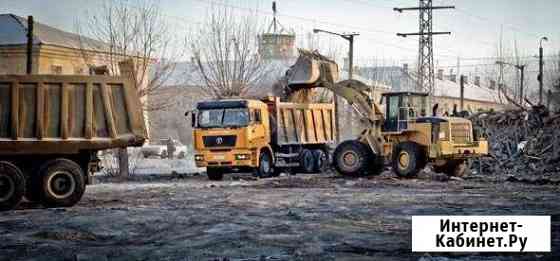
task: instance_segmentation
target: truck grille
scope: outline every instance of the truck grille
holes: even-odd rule
[[[236,144],[236,136],[234,135],[223,135],[219,136],[203,136],[203,142],[205,147],[234,147]]]
[[[472,142],[472,131],[469,123],[451,123],[451,138],[453,143],[462,144],[467,144]]]

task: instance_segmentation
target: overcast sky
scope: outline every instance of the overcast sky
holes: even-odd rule
[[[511,49],[516,39],[521,55],[532,56],[538,53],[538,39],[542,36],[548,36],[550,42],[546,44],[545,54],[552,54],[552,50],[560,51],[560,0],[434,0],[434,5],[455,5],[457,9],[441,10],[434,10],[434,31],[452,31],[452,36],[434,36],[435,61],[442,66],[457,64],[457,56],[462,57],[461,63],[488,63],[490,60],[479,60],[471,58],[495,56],[497,42],[502,27],[505,44]],[[399,13],[392,10],[393,7],[411,7],[419,3],[415,0],[277,0],[280,21],[285,27],[294,29],[301,44],[314,27],[340,32],[358,32],[355,55],[358,64],[370,64],[374,57],[396,63],[413,62],[417,57],[418,41],[416,37],[403,38],[395,36],[397,32],[416,32],[418,28],[418,11]],[[12,13],[22,16],[33,15],[37,21],[69,31],[74,31],[74,24],[77,18],[88,10],[101,7],[102,0],[0,0],[0,13]],[[271,19],[271,0],[160,0],[163,12],[169,24],[180,34],[197,22],[202,21],[213,1],[219,5],[225,3],[242,13],[249,9],[256,9],[263,19]],[[346,44],[345,40],[332,36],[322,35],[320,41],[332,41],[344,51]]]

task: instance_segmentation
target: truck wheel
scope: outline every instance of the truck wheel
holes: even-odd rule
[[[268,152],[266,151],[261,151],[259,158],[259,164],[257,169],[256,170],[256,176],[260,178],[263,178],[272,176],[274,172],[274,168],[272,158]]]
[[[301,171],[304,173],[312,173],[314,172],[315,162],[315,158],[313,154],[310,150],[306,149],[303,149],[300,154],[299,158],[300,158],[299,162]]]
[[[425,166],[423,156],[421,153],[421,149],[416,143],[410,142],[404,142],[396,145],[393,155],[392,163],[393,171],[400,177],[411,177],[415,176],[422,167]]]
[[[358,176],[368,172],[368,162],[371,158],[372,154],[369,148],[364,144],[359,141],[355,140],[348,140],[338,145],[334,152],[333,157],[334,165],[336,170],[340,173],[345,176]]]
[[[324,151],[320,149],[317,149],[312,151],[313,156],[314,160],[313,172],[315,173],[319,173],[323,172],[328,164],[328,156]]]
[[[14,165],[8,162],[2,161],[0,163],[0,211],[8,210],[13,209],[19,204],[25,193],[25,178],[21,170]]]
[[[207,175],[209,180],[216,181],[221,181],[223,178],[224,171],[222,169],[218,168],[207,167]]]
[[[178,154],[177,158],[180,159],[184,159],[186,155],[184,151],[182,151]]]
[[[168,154],[166,150],[163,150],[161,153],[160,157],[162,158],[160,159],[164,159],[168,158]]]
[[[39,172],[39,176],[41,179],[41,184],[40,188],[42,204],[47,207],[70,207],[75,205],[82,197],[85,191],[85,179],[84,172],[78,164],[68,159],[55,159],[46,162],[41,168]]]
[[[463,160],[450,160],[445,163],[446,164],[440,165],[434,165],[434,171],[440,173],[444,173],[450,176],[461,177],[462,177],[466,176],[467,172],[467,165],[465,161]]]

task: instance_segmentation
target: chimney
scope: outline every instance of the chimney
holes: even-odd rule
[[[403,71],[406,75],[408,72],[408,65],[409,64],[405,63],[403,65]]]
[[[479,88],[480,86],[480,76],[475,76],[474,85],[478,86]]]
[[[457,75],[455,74],[451,74],[449,77],[450,81],[455,82],[457,82]]]
[[[493,90],[496,88],[496,81],[494,80],[490,80],[490,84],[489,88]]]
[[[442,80],[443,80],[443,76],[444,70],[442,69],[438,69],[437,74],[437,79]]]

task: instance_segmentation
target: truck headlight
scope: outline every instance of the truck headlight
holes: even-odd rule
[[[236,160],[246,160],[250,159],[250,155],[248,154],[236,154],[235,157]]]
[[[203,161],[204,160],[204,156],[202,155],[195,155],[195,161]]]

